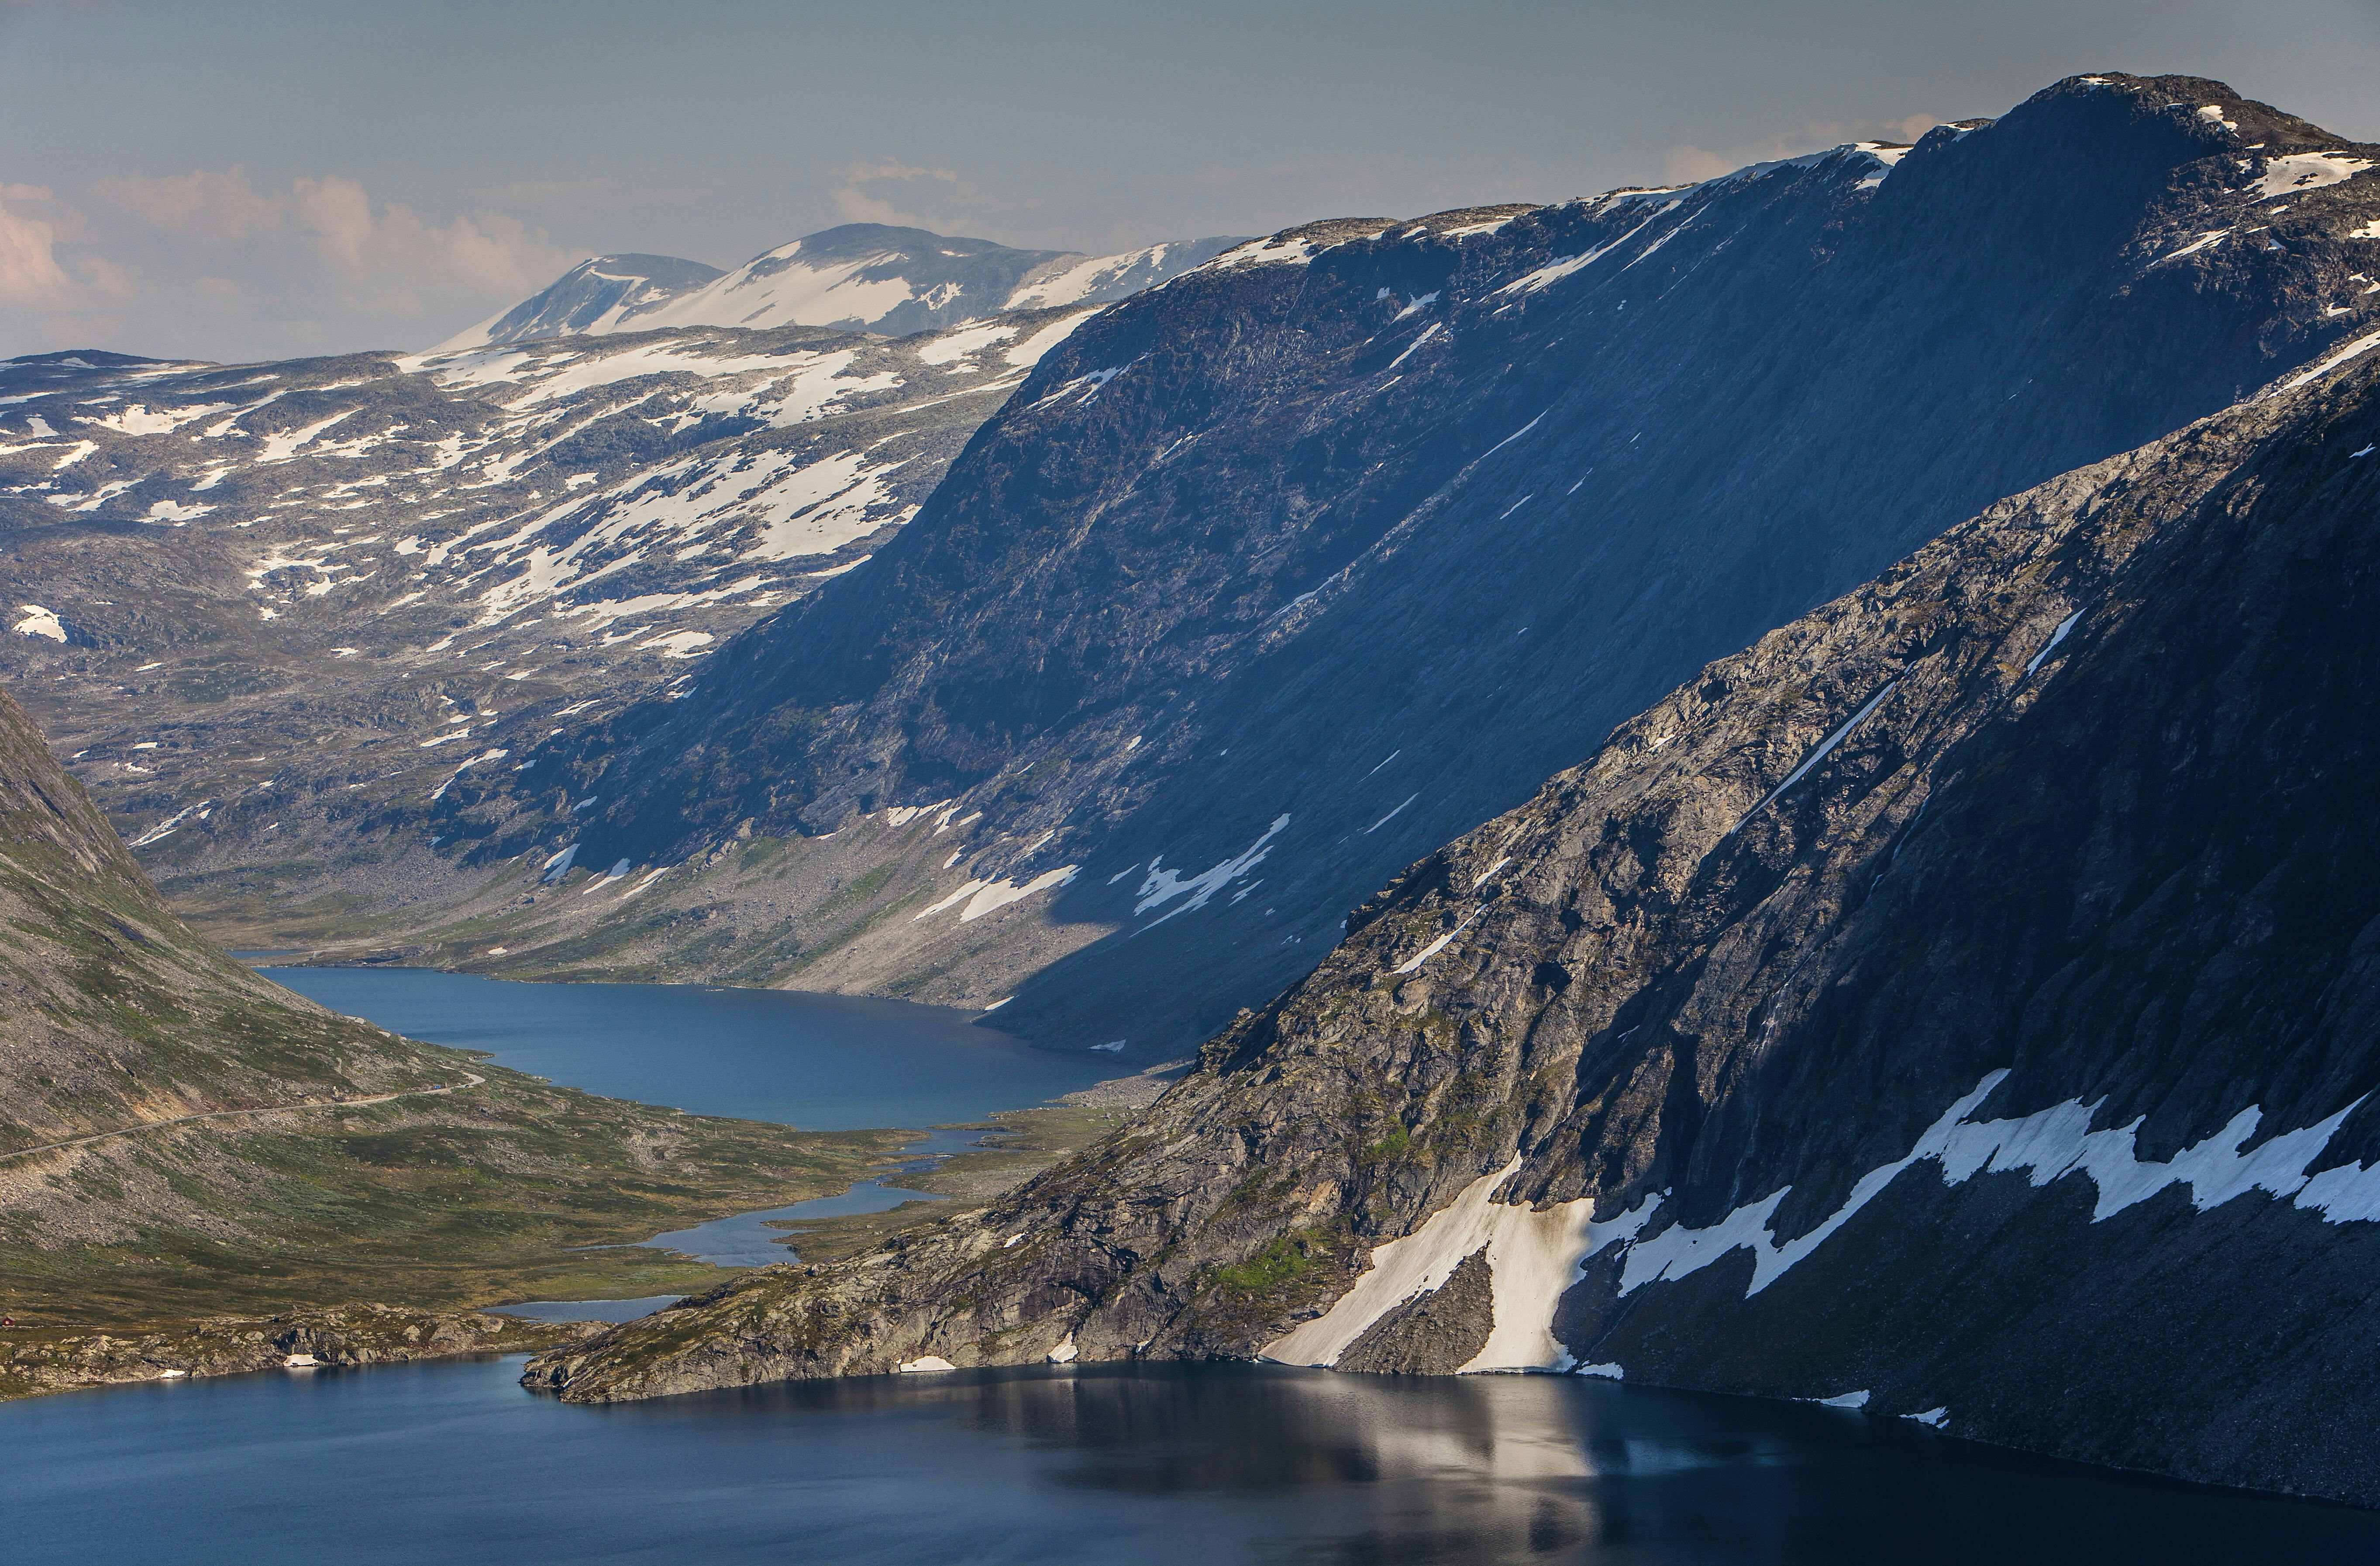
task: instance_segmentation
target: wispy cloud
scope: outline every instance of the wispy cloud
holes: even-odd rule
[[[841,170],[830,194],[836,210],[847,221],[929,228],[947,223],[950,215],[972,204],[977,194],[953,169],[916,166],[887,157],[852,164]],[[923,213],[908,210],[868,188],[886,185],[923,187],[935,211]]]
[[[337,173],[294,178],[285,187],[262,188],[237,165],[163,176],[128,176],[98,179],[72,202],[42,187],[0,184],[0,324],[16,346],[115,346],[137,352],[206,351],[234,334],[249,353],[341,348],[326,322],[334,319],[384,322],[387,346],[407,346],[540,285],[577,259],[509,213],[490,207],[433,221],[402,203],[376,201],[360,182]]]

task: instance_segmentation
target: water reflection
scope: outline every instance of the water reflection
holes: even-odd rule
[[[1190,1505],[1208,1519],[1204,1555],[1164,1548],[1140,1558],[1404,1562],[1564,1559],[1608,1562],[1955,1562],[2380,1559],[2380,1515],[2111,1474],[1956,1441],[1906,1423],[1813,1407],[1628,1388],[1559,1377],[1377,1378],[1272,1367],[1206,1366],[979,1372],[787,1386],[685,1399],[612,1413],[651,1425],[766,1415],[800,1424],[941,1416],[951,1428],[1031,1451],[1035,1484],[1080,1497],[1121,1498],[1163,1509]]]
[[[533,1565],[542,1562],[698,1560],[711,1563],[1014,1562],[1018,1566],[1287,1562],[1309,1565],[1569,1560],[1620,1566],[1757,1562],[2091,1562],[2371,1560],[2380,1546],[2380,1515],[2193,1488],[2009,1455],[1851,1413],[1543,1378],[1388,1378],[1256,1366],[1084,1367],[868,1378],[582,1410],[519,1391],[516,1360],[176,1383],[0,1404],[0,1460],[10,1478],[0,1559],[175,1566]]]

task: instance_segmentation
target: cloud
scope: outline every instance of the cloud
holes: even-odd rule
[[[871,196],[855,188],[846,187],[834,189],[831,194],[836,210],[847,222],[872,223],[896,226],[923,227],[931,226],[922,216],[901,211],[889,202]]]
[[[8,202],[22,199],[20,193],[38,190],[42,198],[49,194],[39,188],[8,186],[0,191],[0,302],[14,304],[44,304],[62,300],[70,289],[70,281],[55,256],[55,228],[52,224],[12,209]]]
[[[847,166],[838,173],[843,183],[829,191],[836,209],[846,221],[931,228],[942,225],[953,212],[976,203],[977,194],[953,169],[915,166],[887,157]],[[930,196],[941,215],[922,215],[898,208],[892,201],[870,192],[866,187],[886,183],[950,187]]]
[[[234,243],[278,226],[285,217],[285,202],[255,192],[240,164],[225,170],[161,177],[130,176],[101,179],[91,188],[95,198],[134,216],[161,232],[210,243]]]
[[[540,286],[577,260],[511,213],[486,208],[433,220],[399,202],[378,201],[358,180],[336,173],[294,178],[284,188],[261,188],[238,164],[165,176],[128,176],[97,180],[77,208],[41,187],[0,184],[0,303],[29,314],[0,320],[10,339],[68,346],[60,334],[103,330],[122,335],[105,344],[78,336],[69,346],[109,346],[135,352],[196,352],[220,358],[416,345]]]
[[[958,183],[958,176],[953,170],[928,168],[905,164],[894,159],[885,158],[871,163],[853,165],[844,171],[843,177],[850,183],[862,184],[882,181],[915,182],[920,180],[930,180],[953,184]]]
[[[1749,162],[1764,161],[1757,158],[1739,160],[1688,145],[1678,145],[1670,148],[1665,156],[1664,181],[1669,184],[1696,183],[1727,174]]]

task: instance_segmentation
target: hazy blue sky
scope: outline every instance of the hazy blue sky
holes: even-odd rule
[[[2351,137],[2380,139],[2380,0],[1990,0],[1959,5],[1666,0],[1659,4],[757,4],[743,0],[470,0],[0,3],[0,355],[81,346],[228,358],[430,343],[531,290],[586,253],[648,249],[730,265],[783,240],[846,220],[897,221],[1039,248],[1107,250],[1172,237],[1264,232],[1323,215],[1393,215],[1700,176],[1763,157],[2004,109],[2060,76],[2102,69],[2208,75]]]

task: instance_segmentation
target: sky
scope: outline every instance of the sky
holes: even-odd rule
[[[0,0],[0,356],[79,347],[234,361],[429,345],[523,297],[588,254],[649,250],[731,266],[785,240],[846,221],[896,222],[1031,248],[1106,252],[1170,238],[1268,232],[1326,216],[1392,216],[1698,177],[1858,138],[1910,139],[1934,122],[1998,114],[2061,77],[2107,70],[2207,76],[2354,139],[2380,140],[2380,0],[1905,0],[1369,3],[1027,3],[546,0]]]

